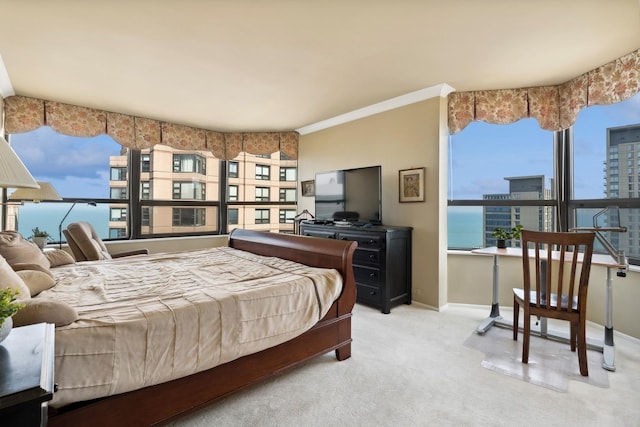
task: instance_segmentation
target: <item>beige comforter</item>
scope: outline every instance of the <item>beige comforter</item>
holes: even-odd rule
[[[226,247],[198,251],[162,254],[106,261],[84,262],[52,269],[57,281],[56,287],[42,293],[38,297],[61,299],[76,307],[80,319],[67,326],[56,329],[55,350],[55,380],[59,387],[53,398],[52,406],[61,406],[74,402],[120,393],[182,377],[282,343],[306,331],[324,316],[342,290],[342,279],[335,270],[318,269],[280,259],[263,257]]]

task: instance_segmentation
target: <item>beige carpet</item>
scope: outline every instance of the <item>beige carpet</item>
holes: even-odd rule
[[[569,388],[569,381],[579,381],[595,386],[605,388],[609,387],[608,371],[602,369],[602,353],[594,350],[588,350],[587,354],[589,377],[580,376],[577,352],[571,352],[569,344],[531,335],[529,355],[529,363],[525,364],[521,363],[522,345],[522,333],[518,337],[518,341],[513,341],[512,330],[499,327],[492,327],[482,336],[473,332],[465,342],[465,346],[485,354],[481,364],[484,368],[559,392],[567,392]]]
[[[602,359],[602,354],[589,355],[591,377],[608,376],[609,388],[570,379],[565,392],[559,392],[484,368],[485,351],[473,349],[467,345],[472,338],[483,339],[482,344],[495,345],[493,332],[509,332],[494,327],[483,337],[474,335],[476,327],[490,313],[487,307],[450,306],[439,313],[414,303],[395,307],[387,315],[368,307],[356,305],[353,321],[353,351],[350,359],[338,363],[332,353],[316,358],[301,366],[237,393],[173,422],[171,427],[250,426],[270,427],[381,426],[452,426],[558,426],[640,426],[640,341],[616,336],[616,372],[607,372],[598,366]],[[588,335],[594,339],[602,338],[602,326],[588,325]],[[577,358],[569,350],[569,369],[577,368]],[[531,345],[533,360],[537,360],[537,345]]]

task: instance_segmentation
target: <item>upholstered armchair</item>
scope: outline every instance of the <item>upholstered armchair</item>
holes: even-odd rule
[[[90,223],[83,221],[69,224],[63,232],[76,261],[83,261],[102,260],[134,255],[148,254],[148,250],[145,248],[115,253],[110,253],[106,246]]]

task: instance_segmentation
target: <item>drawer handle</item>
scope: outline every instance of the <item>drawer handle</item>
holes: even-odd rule
[[[370,291],[369,293],[371,296],[376,295],[377,292],[375,291]]]
[[[374,272],[370,273],[369,275],[371,278],[375,278],[376,277],[376,273],[372,273]]]
[[[347,238],[343,236],[342,238],[341,236],[341,240],[347,240]]]
[[[376,259],[376,255],[372,254],[370,254],[369,257],[369,259]]]
[[[369,242],[371,244],[373,244],[377,242],[373,239],[370,239]]]

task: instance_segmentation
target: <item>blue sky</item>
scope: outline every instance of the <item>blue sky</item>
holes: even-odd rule
[[[109,156],[119,154],[122,147],[105,134],[92,138],[73,137],[59,134],[48,127],[42,127],[32,132],[11,135],[11,145],[26,166],[37,180],[51,182],[57,190],[63,197],[92,198],[109,198]]]

